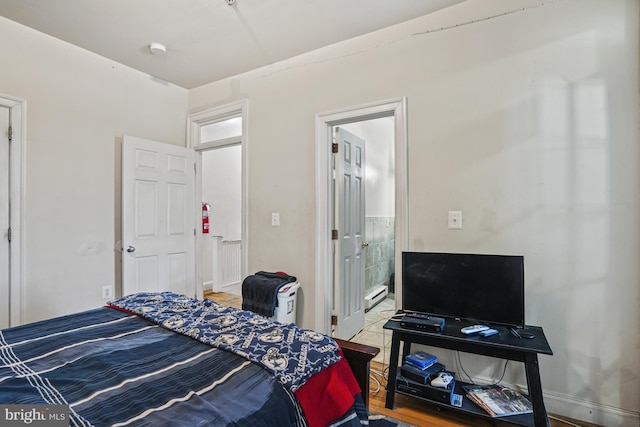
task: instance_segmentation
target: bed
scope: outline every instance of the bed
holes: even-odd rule
[[[0,330],[0,405],[45,405],[68,408],[69,425],[74,426],[284,426],[359,426],[367,423],[367,413],[360,393],[361,389],[335,340],[316,332],[274,322],[250,312],[223,306],[211,300],[198,300],[167,292],[133,294],[117,300],[104,307],[53,319]]]

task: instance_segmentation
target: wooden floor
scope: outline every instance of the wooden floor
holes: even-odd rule
[[[211,291],[205,291],[204,296],[205,298],[214,300],[220,304],[229,307],[240,309],[242,304],[242,300],[241,296],[233,294],[220,292],[219,293],[215,293]]]
[[[374,413],[389,416],[399,421],[421,427],[499,427],[511,425],[498,420],[494,423],[490,420],[466,415],[452,411],[440,410],[415,399],[400,395],[396,395],[394,409],[392,410],[385,408],[386,390],[385,391],[386,381],[380,374],[382,370],[382,364],[375,362],[371,362],[371,392],[369,398],[369,410]],[[205,298],[212,299],[223,305],[236,308],[241,308],[241,296],[225,293],[213,293],[209,291],[204,294]],[[589,427],[601,427],[596,425],[568,419],[564,422],[557,419],[564,418],[551,415],[551,427],[564,427],[568,426]]]

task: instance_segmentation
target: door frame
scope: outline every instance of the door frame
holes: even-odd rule
[[[248,138],[248,117],[249,113],[248,100],[244,99],[231,103],[188,114],[187,119],[187,139],[188,147],[195,150],[196,156],[195,198],[197,206],[194,224],[200,224],[201,218],[202,168],[202,151],[225,146],[240,144],[241,148],[241,258],[241,277],[246,277],[248,269],[248,254],[249,240],[247,216],[248,208],[248,153],[249,149]],[[209,143],[202,144],[200,139],[201,133],[201,127],[228,118],[242,116],[241,138],[230,138]],[[196,237],[196,295],[203,295],[203,273],[201,264],[203,239],[202,234],[197,232]]]
[[[25,162],[26,120],[26,109],[27,105],[25,100],[5,95],[0,93],[0,105],[11,109],[11,116],[12,138],[9,163],[10,167],[10,186],[9,190],[10,206],[10,224],[11,230],[9,290],[10,294],[9,305],[10,314],[9,321],[11,326],[16,326],[22,324],[24,319],[23,274],[24,267],[23,262],[24,255],[23,250],[23,228],[24,218],[23,211]]]
[[[330,334],[334,283],[333,278],[334,261],[333,256],[333,244],[331,238],[332,216],[333,212],[332,187],[333,174],[331,160],[332,127],[348,123],[384,117],[394,117],[395,171],[395,248],[396,306],[401,300],[401,256],[406,249],[408,238],[408,210],[407,129],[407,98],[403,97],[395,99],[333,111],[316,115],[316,275],[315,297],[316,305],[314,330]]]

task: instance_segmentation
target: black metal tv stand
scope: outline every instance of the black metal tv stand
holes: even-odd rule
[[[408,329],[401,326],[399,321],[388,320],[382,328],[392,331],[392,339],[386,400],[386,408],[393,409],[396,392],[420,399],[434,405],[490,418],[488,414],[465,398],[464,406],[460,408],[416,396],[410,393],[397,390],[398,365],[400,341],[403,341],[403,357],[411,352],[411,343],[454,350],[497,358],[523,362],[525,366],[529,396],[533,407],[533,414],[517,415],[498,418],[502,421],[527,426],[546,427],[550,425],[543,399],[541,382],[539,373],[538,354],[553,355],[552,351],[541,327],[527,326],[526,331],[535,334],[534,339],[517,338],[505,327],[494,327],[499,330],[499,334],[484,338],[476,334],[469,336],[460,332],[461,328],[470,324],[454,321],[447,322],[442,333],[428,332]]]

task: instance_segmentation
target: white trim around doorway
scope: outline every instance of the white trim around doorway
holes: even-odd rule
[[[10,286],[10,326],[16,326],[22,324],[24,319],[23,264],[24,255],[23,250],[23,228],[24,218],[23,209],[25,173],[26,110],[27,106],[24,100],[0,94],[0,105],[11,109],[11,118],[12,134],[10,166],[11,170],[9,196],[11,201],[10,222],[11,233]]]
[[[248,269],[248,246],[249,241],[247,217],[248,207],[248,166],[249,140],[248,136],[249,104],[247,99],[191,113],[187,116],[187,146],[195,150],[198,158],[201,158],[201,151],[238,144],[242,145],[241,162],[242,166],[241,177],[241,209],[242,213],[241,224],[241,277],[246,277]],[[200,127],[217,122],[235,116],[242,116],[241,136],[204,144],[200,144]],[[196,291],[199,295],[203,295],[202,276],[202,269],[199,250],[197,250],[196,271],[197,280]],[[196,170],[196,183],[195,188],[196,194],[202,194],[201,170]],[[201,212],[198,206],[194,220],[194,224],[199,224]],[[196,248],[202,248],[200,233],[196,233]],[[200,203],[199,196],[195,199]]]
[[[396,99],[328,112],[316,115],[316,264],[315,297],[316,305],[314,330],[331,334],[331,318],[333,302],[333,248],[331,238],[331,216],[333,205],[331,198],[332,176],[331,156],[329,146],[332,141],[331,127],[351,122],[394,116],[395,158],[395,217],[395,256],[396,286],[396,305],[400,302],[402,297],[398,279],[401,277],[401,252],[406,250],[408,237],[408,201],[407,197],[408,185],[407,156],[407,99],[404,97]]]

